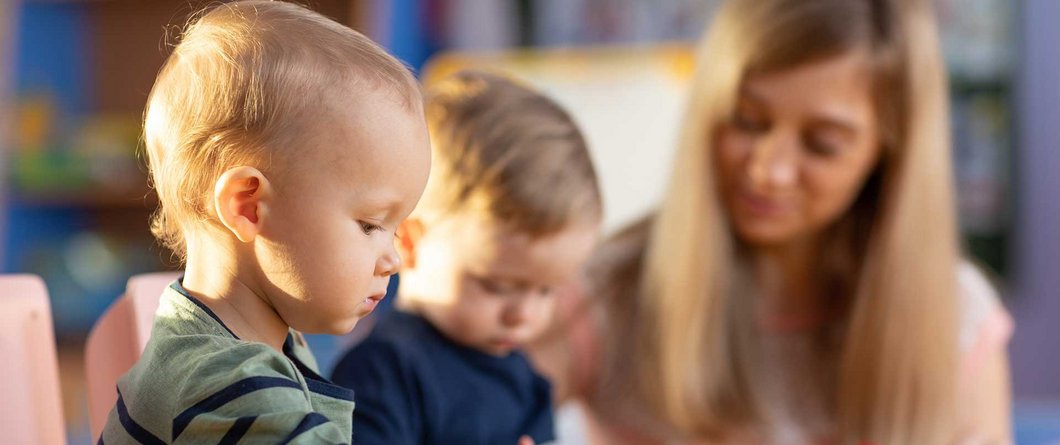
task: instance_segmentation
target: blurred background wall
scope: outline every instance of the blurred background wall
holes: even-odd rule
[[[152,241],[147,220],[156,203],[147,185],[145,169],[138,153],[141,113],[154,76],[188,15],[208,3],[200,0],[0,0],[0,189],[0,270],[42,275],[52,296],[71,442],[88,443],[81,379],[83,340],[92,323],[122,291],[130,274],[175,268],[171,255]],[[1060,48],[1060,2],[1053,0],[936,0],[951,83],[952,122],[962,232],[968,253],[994,273],[1018,324],[1012,347],[1014,385],[1022,443],[1060,440],[1060,432],[1046,428],[1060,416],[1060,327],[1060,228]],[[619,53],[692,46],[720,2],[714,0],[304,0],[309,6],[376,39],[420,73],[438,53],[509,54],[516,48],[535,50],[539,66],[555,48],[605,47]],[[618,87],[591,76],[557,86],[556,75],[539,75],[544,88],[560,96],[587,128],[612,210],[609,229],[649,209],[661,192],[678,117],[680,89],[674,89],[657,125],[659,142],[642,150],[657,150],[656,161],[639,176],[629,174],[628,150],[640,150],[641,140],[621,149],[603,136],[619,117],[645,112],[631,99],[606,116],[579,99],[595,84],[604,97]],[[332,339],[313,340],[324,369],[338,348]],[[635,191],[615,189],[638,180],[645,185]]]
[[[1014,382],[1017,396],[1032,398],[1048,397],[1060,399],[1060,261],[1060,47],[1056,46],[1060,39],[1060,2],[1048,0],[1027,0],[1021,3],[1018,48],[1022,62],[1017,70],[1017,147],[1018,161],[1013,186],[1020,192],[1015,195],[1014,230],[1015,242],[1009,251],[1014,260],[1011,283],[1012,295],[1010,305],[1017,320],[1017,331],[1011,348],[1014,362]]]

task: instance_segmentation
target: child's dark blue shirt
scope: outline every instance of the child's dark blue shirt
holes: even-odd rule
[[[515,445],[521,436],[530,435],[538,445],[554,440],[550,384],[535,372],[523,354],[516,351],[504,357],[493,356],[452,342],[422,317],[398,310],[392,310],[384,314],[368,337],[345,354],[333,372],[332,381],[355,391],[356,412],[353,416],[353,444],[358,445]]]

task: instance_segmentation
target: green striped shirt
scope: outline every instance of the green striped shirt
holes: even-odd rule
[[[140,359],[117,383],[118,400],[107,421],[99,443],[110,444],[138,443],[149,444],[180,443],[349,443],[351,439],[351,422],[354,405],[352,391],[335,385],[317,374],[315,362],[299,333],[291,331],[281,353],[264,344],[240,340],[208,308],[185,291],[178,280],[163,292],[154,322],[152,334]]]

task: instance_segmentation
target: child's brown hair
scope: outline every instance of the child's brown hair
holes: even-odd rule
[[[427,219],[450,214],[472,214],[508,225],[516,230],[536,236],[552,234],[577,222],[597,222],[602,216],[602,203],[596,175],[585,140],[571,116],[552,100],[503,76],[478,71],[463,71],[442,80],[428,91],[425,109],[432,140],[432,171],[426,190],[414,216]]]

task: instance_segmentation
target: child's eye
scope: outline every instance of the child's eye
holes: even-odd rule
[[[477,278],[476,280],[481,288],[486,292],[492,294],[502,296],[517,293],[516,289],[512,285],[499,282],[495,280],[484,278]]]
[[[483,279],[479,279],[478,282],[482,289],[489,293],[496,294],[503,293],[501,287],[496,283],[491,280]]]
[[[366,235],[370,235],[375,232],[382,229],[380,226],[366,222],[362,221],[359,223],[363,231]]]

